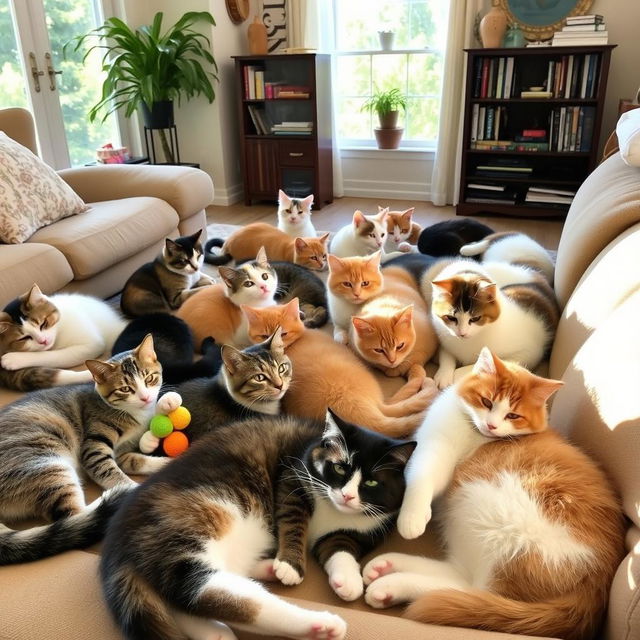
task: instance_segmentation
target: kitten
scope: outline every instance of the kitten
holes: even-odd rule
[[[480,265],[470,260],[455,260],[436,263],[424,276],[423,296],[431,302],[432,322],[440,341],[439,366],[434,378],[439,388],[445,388],[453,382],[456,364],[468,365],[474,362],[483,346],[487,346],[499,357],[517,361],[532,370],[542,361],[550,346],[560,314],[555,295],[544,277],[536,271],[508,263],[487,263]]]
[[[334,255],[341,258],[370,255],[379,250],[384,251],[384,245],[387,234],[387,221],[389,214],[389,208],[384,208],[376,215],[367,216],[359,210],[354,211],[352,222],[339,230],[334,236],[330,244],[330,252]]]
[[[281,326],[285,352],[292,362],[293,376],[291,386],[283,401],[284,413],[305,417],[321,419],[329,408],[343,420],[364,425],[371,429],[392,437],[400,437],[411,433],[420,423],[427,407],[433,399],[435,392],[432,381],[425,378],[424,371],[419,375],[415,373],[395,395],[385,400],[380,384],[370,369],[347,347],[334,341],[330,336],[321,331],[305,329],[299,315],[297,299],[285,305],[259,309],[243,307],[249,323],[249,336],[255,342],[263,340],[277,328]]]
[[[410,273],[400,267],[386,266],[383,270],[383,286],[379,295],[363,304],[351,320],[349,342],[355,351],[367,362],[380,369],[388,376],[405,376],[414,372],[424,371],[423,367],[436,353],[438,346],[438,340],[430,318],[429,308],[422,296],[419,287]]]
[[[412,221],[412,217],[415,209],[416,208],[412,207],[403,211],[390,211],[387,220],[387,232],[386,241],[384,247],[386,253],[401,252],[411,252],[417,250],[415,246],[422,230],[420,225]],[[379,212],[383,211],[383,207],[378,206]]]
[[[181,237],[174,240],[167,238],[162,253],[152,262],[147,263],[135,271],[125,284],[121,298],[121,309],[126,316],[134,317],[155,312],[168,312],[178,309],[185,300],[196,292],[201,287],[213,284],[213,279],[201,272],[203,261],[203,249],[199,239],[202,233],[202,229],[192,235]]]
[[[471,218],[459,218],[440,222],[423,229],[419,236],[417,244],[420,253],[438,257],[458,255],[461,247],[467,244],[481,240],[490,234],[494,233],[493,229]]]
[[[529,267],[537,270],[544,274],[549,284],[553,287],[554,264],[548,251],[534,240],[525,234],[516,232],[500,232],[492,234],[477,242],[467,244],[460,248],[460,255],[467,257],[475,257],[483,262],[505,262]]]
[[[326,422],[272,416],[249,419],[219,428],[133,492],[112,491],[101,498],[94,508],[52,527],[0,534],[0,563],[9,564],[84,547],[105,536],[100,571],[106,601],[125,638],[235,638],[227,624],[271,637],[344,639],[347,625],[336,615],[302,609],[271,594],[255,580],[278,580],[285,585],[301,583],[305,573],[307,546],[326,571],[332,588],[342,600],[356,600],[364,591],[358,560],[382,540],[402,500],[404,486],[403,469],[416,443],[395,441],[329,416]]]
[[[471,373],[442,394],[433,404],[417,434],[418,446],[406,470],[407,487],[397,526],[404,538],[415,538],[423,533],[433,508],[441,520],[442,534],[448,550],[446,561],[395,553],[381,555],[365,565],[366,601],[376,608],[412,601],[405,615],[421,622],[540,637],[566,638],[570,640],[593,638],[605,613],[609,588],[615,572],[624,555],[624,524],[620,505],[603,472],[583,453],[547,427],[545,401],[563,383],[537,377],[517,365],[503,362],[484,348]]]
[[[381,251],[377,251],[370,256],[360,257],[339,258],[331,254],[328,255],[329,273],[327,284],[327,291],[330,315],[334,326],[334,339],[344,344],[348,344],[349,329],[351,318],[367,300],[379,294],[382,290],[383,280],[380,268]]]
[[[0,412],[0,519],[19,519],[37,515],[53,521],[80,512],[85,508],[84,495],[78,473],[81,469],[103,489],[133,482],[124,473],[150,474],[161,467],[166,460],[148,457],[136,452],[138,440],[154,414],[161,378],[161,368],[154,353],[152,337],[148,336],[135,350],[121,354],[106,362],[89,359],[86,364],[95,379],[95,387],[89,384],[37,391],[3,408]]]
[[[82,364],[88,359],[95,358],[110,352],[114,341],[127,324],[109,304],[97,298],[75,293],[66,294],[62,293],[45,296],[35,283],[30,290],[4,308],[21,327],[24,334],[24,351],[8,351],[0,359],[3,368],[13,370],[28,367],[44,367],[69,368]]]
[[[282,231],[266,223],[251,223],[234,232],[225,240],[215,238],[208,240],[205,246],[205,261],[214,265],[222,265],[234,260],[238,262],[245,260],[255,255],[262,245],[271,260],[292,262],[314,270],[324,270],[326,265],[327,241],[329,237],[329,232],[321,236],[299,237],[293,238]],[[216,255],[211,251],[213,247],[221,247],[221,255]]]
[[[202,290],[185,302],[176,315],[188,324],[198,345],[206,338],[210,336],[219,344],[232,344],[240,348],[251,344],[247,334],[246,322],[240,308],[241,303],[259,307],[273,305],[278,285],[277,274],[267,259],[264,247],[260,247],[255,259],[244,263],[235,268],[223,266],[218,269],[223,282]]]
[[[311,220],[311,209],[314,199],[313,193],[303,199],[290,198],[284,191],[279,190],[278,195],[278,202],[279,206],[277,214],[278,220],[278,229],[292,237],[316,237],[317,233]]]

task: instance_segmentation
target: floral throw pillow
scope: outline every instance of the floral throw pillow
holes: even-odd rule
[[[60,219],[86,211],[88,207],[78,195],[57,175],[55,171],[44,163],[28,149],[8,137],[4,132],[0,131],[0,242],[15,244],[24,242],[37,230]]]

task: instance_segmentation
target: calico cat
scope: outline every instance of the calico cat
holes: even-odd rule
[[[245,320],[240,308],[241,303],[259,307],[274,305],[278,283],[277,274],[267,259],[264,247],[260,247],[254,260],[248,261],[234,268],[224,266],[219,268],[222,283],[203,289],[186,301],[175,315],[185,321],[192,331],[197,345],[201,344],[204,339],[210,336],[219,344],[232,344],[241,348],[250,344],[247,333]]]
[[[388,207],[383,209],[376,215],[367,216],[359,210],[355,210],[351,223],[341,228],[333,237],[330,244],[330,252],[334,255],[341,258],[357,256],[367,256],[379,250],[384,251],[387,233],[387,222],[389,211]]]
[[[386,241],[384,247],[386,253],[401,252],[410,252],[416,250],[415,246],[422,230],[420,225],[412,221],[412,217],[415,209],[416,208],[412,207],[403,211],[389,211],[387,222],[387,232]],[[378,206],[379,212],[383,211],[383,207]]]
[[[152,337],[148,336],[134,351],[126,352],[107,361],[88,360],[86,364],[95,379],[95,387],[89,384],[37,391],[3,408],[0,413],[0,519],[15,519],[38,516],[56,520],[82,511],[86,507],[78,470],[82,469],[102,488],[134,483],[124,474],[129,473],[149,474],[164,466],[165,460],[148,457],[136,452],[138,440],[156,410],[156,400],[161,384],[161,368],[154,353]]]
[[[307,610],[289,603],[268,592],[256,580],[276,580],[288,585],[304,580],[307,546],[326,571],[331,586],[342,600],[355,601],[364,591],[358,560],[383,539],[402,500],[404,485],[403,470],[416,443],[393,440],[329,416],[326,422],[269,416],[221,426],[132,492],[110,491],[93,508],[56,526],[0,534],[0,564],[16,563],[86,546],[106,535],[99,569],[106,601],[125,638],[236,638],[227,625],[274,637],[342,640],[346,634],[346,623],[335,614]]]
[[[441,390],[453,382],[456,364],[469,365],[474,362],[483,346],[489,347],[497,356],[516,361],[533,370],[547,353],[554,335],[560,312],[553,291],[542,274],[534,270],[519,266],[496,262],[480,264],[470,260],[446,260],[437,263],[424,274],[423,294],[431,303],[432,322],[440,341],[439,366],[434,378]]]
[[[421,295],[419,287],[410,273],[400,267],[386,266],[383,270],[383,286],[379,295],[364,303],[351,319],[349,342],[353,349],[367,362],[380,369],[388,376],[404,376],[414,371],[423,371],[424,366],[436,353],[438,346],[438,340],[430,318],[428,305]]]
[[[534,268],[544,274],[549,284],[553,287],[554,264],[548,251],[534,240],[525,234],[517,232],[500,232],[489,235],[477,242],[467,244],[460,248],[460,255],[467,257],[473,257],[484,262],[506,262]]]
[[[239,262],[255,256],[260,247],[264,247],[268,256],[272,260],[292,262],[313,270],[324,270],[326,265],[327,241],[329,237],[329,232],[321,236],[299,237],[293,238],[282,231],[266,223],[251,223],[234,232],[225,240],[215,238],[208,240],[205,246],[205,261],[214,265],[223,265],[233,260]],[[211,251],[213,247],[221,247],[221,255],[216,255]]]
[[[114,341],[127,324],[114,309],[105,302],[97,298],[75,293],[66,294],[60,293],[45,297],[35,283],[29,291],[10,303],[4,310],[22,327],[24,344],[23,351],[9,351],[1,357],[0,362],[3,368],[13,370],[28,367],[44,367],[69,368],[82,364],[88,359],[95,358],[110,352]]]
[[[349,338],[349,328],[352,316],[358,312],[360,308],[366,301],[380,293],[383,287],[383,280],[380,268],[381,251],[377,251],[369,256],[359,257],[339,258],[331,254],[328,255],[329,273],[327,284],[327,290],[329,309],[334,329],[334,340],[347,345]]]
[[[182,303],[202,287],[213,284],[214,280],[207,275],[201,272],[203,261],[203,249],[199,239],[202,233],[202,229],[192,235],[180,237],[174,240],[167,238],[162,253],[152,262],[147,263],[135,271],[125,284],[121,298],[121,308],[124,314],[130,317],[135,317],[149,313],[160,312],[170,312],[179,308]]]
[[[312,194],[302,199],[291,198],[283,191],[279,189],[278,196],[278,229],[292,237],[316,237],[317,233],[311,220],[311,209],[314,199],[314,195]]]
[[[435,395],[435,389],[431,380],[426,378],[424,372],[413,372],[408,382],[390,398],[385,400],[380,384],[370,369],[347,347],[334,341],[330,336],[321,331],[305,329],[299,315],[297,299],[285,305],[258,309],[243,307],[249,323],[249,336],[255,342],[263,340],[277,328],[281,326],[285,352],[292,362],[293,376],[291,386],[283,401],[284,412],[296,416],[320,419],[330,409],[344,420],[360,424],[391,437],[400,437],[411,433],[420,424],[425,411]]]
[[[418,249],[421,253],[437,257],[457,256],[462,246],[470,243],[479,241],[489,235],[494,233],[493,229],[471,218],[461,218],[453,220],[449,220],[437,223],[422,230],[417,243]]]
[[[504,633],[582,640],[594,638],[606,609],[609,588],[615,572],[624,555],[624,523],[620,505],[605,475],[585,454],[548,428],[545,401],[563,383],[534,376],[522,367],[502,361],[483,348],[473,371],[436,399],[417,434],[418,446],[406,469],[407,487],[397,526],[404,538],[415,538],[424,532],[433,508],[441,523],[442,537],[448,547],[446,561],[395,553],[385,554],[370,561],[363,570],[367,602],[376,608],[412,601],[405,616],[425,623],[475,628]]]

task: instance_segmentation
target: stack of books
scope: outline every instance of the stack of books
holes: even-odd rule
[[[592,106],[569,106],[567,107],[557,107],[551,111],[549,125],[550,129],[549,146],[550,151],[567,152],[590,152],[595,121],[596,109]]]
[[[594,53],[592,54],[580,54],[564,55],[560,59],[549,61],[548,66],[546,85],[548,90],[552,92],[554,98],[576,98],[585,99],[595,98],[597,89],[598,69],[600,58],[600,54]]]
[[[516,196],[516,192],[512,189],[508,189],[505,185],[477,183],[469,183],[467,186],[466,202],[473,203],[510,204],[515,204]]]
[[[575,195],[575,191],[557,189],[542,187],[530,187],[527,192],[525,198],[525,203],[564,205],[570,205]]]
[[[603,16],[595,14],[580,16],[573,16],[566,18],[566,24],[561,31],[555,33],[552,42],[552,46],[579,46],[602,45],[608,44],[608,33],[604,21]]]
[[[278,124],[274,124],[271,128],[271,132],[276,135],[286,136],[289,135],[311,135],[313,128],[313,122],[297,121],[285,121]]]
[[[532,174],[533,168],[528,161],[520,158],[497,158],[494,160],[486,161],[476,167],[476,176],[483,177],[503,178],[508,177],[527,177]]]
[[[291,98],[305,99],[309,98],[311,94],[311,90],[308,86],[300,85],[292,85],[276,83],[271,83],[271,92],[273,99],[293,99]]]
[[[248,111],[257,134],[260,135],[267,135],[271,133],[272,123],[264,110],[255,105],[248,105]]]
[[[264,68],[254,65],[245,65],[243,68],[244,94],[244,100],[261,100],[265,99]]]

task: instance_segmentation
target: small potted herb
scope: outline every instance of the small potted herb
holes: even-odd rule
[[[384,91],[376,91],[362,106],[362,111],[376,112],[378,116],[380,126],[374,128],[374,133],[378,144],[378,148],[383,149],[395,149],[399,146],[404,128],[396,126],[400,109],[406,112],[406,98],[397,87]]]

